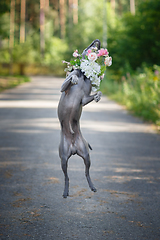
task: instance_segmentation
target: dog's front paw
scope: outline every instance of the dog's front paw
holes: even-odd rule
[[[78,83],[78,79],[77,75],[72,75],[71,83],[75,85],[76,84]]]
[[[95,102],[98,102],[101,98],[102,95],[101,91],[98,91],[94,97]]]

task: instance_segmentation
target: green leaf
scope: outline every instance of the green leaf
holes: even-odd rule
[[[79,58],[78,58],[74,60],[72,60],[71,59],[70,64],[75,66],[76,65],[80,66],[81,62]]]
[[[103,75],[106,69],[106,66],[101,66],[101,71],[100,75]]]

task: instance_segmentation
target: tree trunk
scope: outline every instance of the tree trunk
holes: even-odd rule
[[[118,12],[121,17],[122,14],[122,4],[121,0],[117,0],[118,4]]]
[[[20,43],[24,43],[25,41],[25,14],[26,0],[21,0],[21,19],[20,34]]]
[[[61,34],[61,38],[64,39],[65,35],[65,0],[60,0],[59,3],[60,17],[60,22]]]
[[[44,32],[45,16],[44,7],[45,9],[45,0],[40,0],[40,45],[41,55],[42,59],[44,57],[45,47],[45,41]]]
[[[12,49],[14,45],[14,26],[15,10],[15,0],[11,0],[10,11],[10,31],[9,46],[10,59],[9,70],[9,74],[12,75],[13,73],[12,65],[13,65],[12,53]]]
[[[15,11],[15,0],[11,0],[10,11],[10,36],[9,47],[12,48],[13,48],[14,44],[14,25]]]
[[[48,9],[49,7],[49,0],[45,0],[45,9]]]
[[[134,16],[135,14],[135,0],[130,0],[130,11]]]
[[[25,64],[24,63],[20,63],[19,66],[20,71],[20,75],[24,75],[24,70]]]
[[[111,0],[111,7],[115,13],[115,0]]]
[[[78,23],[78,0],[73,0],[73,23],[76,24]]]
[[[103,0],[103,47],[106,48],[107,46],[107,1],[105,0]]]
[[[72,26],[73,20],[73,16],[72,18],[73,14],[73,0],[68,0],[68,16],[69,22],[69,26]]]

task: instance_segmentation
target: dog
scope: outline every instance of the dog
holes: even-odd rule
[[[64,198],[68,198],[66,197],[69,196],[69,179],[67,171],[68,160],[71,156],[76,154],[81,157],[84,161],[85,167],[85,174],[90,188],[93,192],[97,191],[92,182],[89,174],[90,162],[89,148],[92,149],[90,145],[86,141],[83,137],[80,128],[79,120],[80,120],[82,109],[82,107],[94,100],[97,102],[99,101],[102,95],[100,91],[92,95],[90,95],[92,87],[90,79],[83,74],[80,69],[75,69],[68,75],[61,87],[61,92],[62,92],[59,103],[58,108],[58,117],[60,122],[61,128],[61,138],[59,148],[59,156],[61,160],[61,165],[65,178],[65,185],[63,195]],[[82,55],[83,59],[87,53],[88,49],[97,45],[97,48],[100,49],[100,40],[95,40],[83,51]]]

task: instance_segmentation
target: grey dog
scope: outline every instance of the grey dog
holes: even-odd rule
[[[62,92],[58,107],[58,115],[61,126],[61,139],[59,147],[59,155],[61,159],[61,163],[62,169],[64,173],[65,179],[65,184],[63,196],[66,199],[69,194],[69,179],[67,171],[68,160],[72,155],[76,154],[83,158],[85,166],[85,173],[89,186],[92,191],[96,192],[96,188],[94,186],[92,182],[89,174],[90,162],[89,148],[91,149],[90,145],[86,141],[83,137],[80,130],[80,126],[79,122],[82,110],[82,107],[94,100],[97,102],[101,99],[101,93],[100,91],[90,96],[92,86],[90,79],[85,76],[79,69],[75,69],[68,75],[61,87],[61,92]],[[100,50],[100,41],[97,39],[90,44],[88,48],[83,51],[82,56],[84,59],[88,49],[97,46]]]

